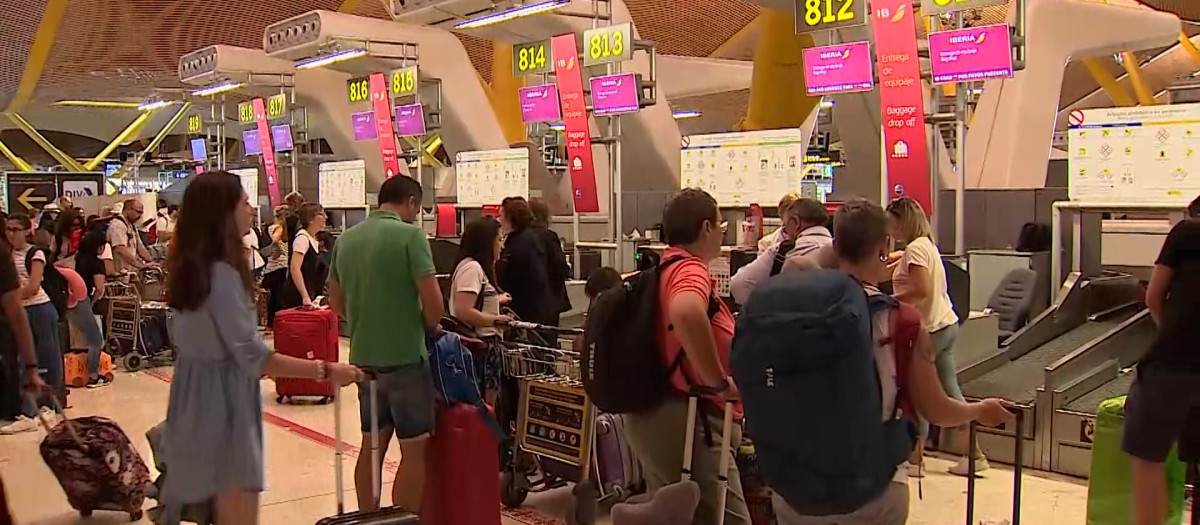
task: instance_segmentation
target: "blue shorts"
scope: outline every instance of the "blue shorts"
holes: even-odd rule
[[[375,375],[378,427],[381,433],[387,429],[394,429],[397,439],[403,440],[423,437],[432,433],[435,419],[435,392],[429,362],[424,362],[396,367],[374,368],[367,369]],[[366,435],[371,432],[370,384],[358,384],[358,393],[362,431]]]

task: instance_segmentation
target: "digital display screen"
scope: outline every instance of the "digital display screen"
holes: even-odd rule
[[[414,104],[395,106],[395,126],[398,136],[404,137],[419,136],[425,135],[426,129],[422,104]]]
[[[1001,24],[940,32],[929,33],[929,48],[933,79],[934,83],[946,83],[975,81],[1013,76],[1012,59],[1009,28],[1008,24]]]
[[[635,112],[639,110],[639,91],[634,73],[624,73],[615,75],[594,77],[590,79],[594,115],[601,116]]]
[[[374,111],[355,113],[351,115],[354,140],[357,142],[362,141],[375,140],[378,136],[378,132],[376,128]]]
[[[537,86],[521,87],[518,91],[520,103],[522,120],[524,123],[545,122],[553,122],[561,120],[561,114],[557,87],[553,84],[546,84]]]
[[[255,128],[251,129],[243,130],[243,140],[245,155],[249,156],[262,154],[262,149],[258,129]]]
[[[291,129],[289,124],[271,126],[273,144],[276,151],[291,151],[293,148],[293,141]]]
[[[868,41],[808,48],[803,51],[803,61],[807,95],[812,96],[863,91],[869,91],[874,87],[873,68]]]
[[[193,160],[199,162],[207,162],[207,146],[205,138],[195,138],[190,140],[190,147]]]

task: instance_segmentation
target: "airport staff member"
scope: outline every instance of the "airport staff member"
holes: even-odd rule
[[[779,243],[785,237],[784,232],[784,228],[780,227],[770,234],[765,235],[759,240],[758,247],[758,251],[761,255],[769,248]],[[786,211],[794,203],[800,199],[799,193],[794,192],[789,192],[782,197],[778,204],[777,212],[782,220]]]
[[[759,252],[759,256],[749,264],[741,268],[730,280],[730,293],[739,304],[744,304],[756,285],[784,268],[784,258],[802,257],[832,244],[832,237],[825,225],[828,220],[828,214],[823,205],[814,199],[800,198],[785,209],[780,209],[784,223],[780,230],[783,241],[774,243],[765,250]]]

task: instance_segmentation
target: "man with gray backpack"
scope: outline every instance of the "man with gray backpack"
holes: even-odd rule
[[[738,319],[730,363],[744,403],[748,427],[753,433],[762,476],[775,492],[774,503],[779,525],[902,525],[908,518],[907,472],[901,468],[917,437],[914,422],[918,414],[940,426],[953,427],[975,421],[992,426],[1010,420],[1009,403],[994,398],[970,404],[948,397],[940,386],[928,337],[915,310],[879,292],[876,286],[886,271],[889,219],[881,207],[864,199],[845,203],[834,216],[834,246],[840,269],[782,273],[760,284],[751,294]]]

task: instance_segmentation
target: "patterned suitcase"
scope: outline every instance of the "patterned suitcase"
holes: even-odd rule
[[[146,486],[151,482],[148,468],[124,432],[111,420],[100,417],[87,417],[64,421],[50,430],[40,446],[42,457],[60,483],[71,505],[87,518],[95,510],[114,510],[128,513],[134,522],[141,519]]]
[[[278,312],[274,320],[274,344],[277,351],[285,355],[302,359],[315,360],[319,359],[328,362],[339,362],[338,322],[336,314],[331,309],[318,309],[306,310],[299,307]],[[324,404],[332,401],[337,388],[330,382],[307,379],[277,378],[275,382],[277,396],[276,401],[282,403],[292,397],[301,396],[319,397]]]

